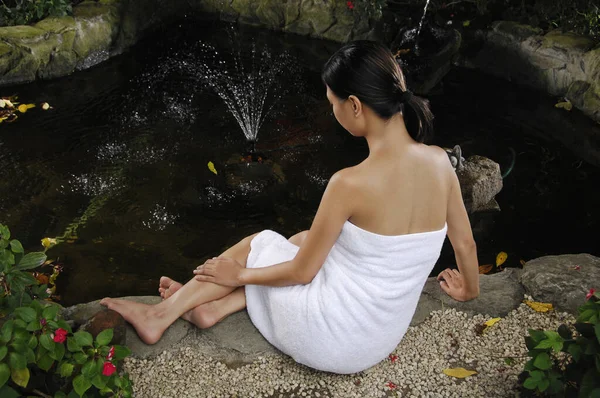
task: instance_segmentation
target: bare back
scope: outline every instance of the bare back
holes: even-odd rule
[[[441,230],[446,222],[448,201],[452,182],[449,176],[449,170],[452,170],[445,151],[438,147],[414,144],[400,154],[390,151],[380,157],[370,157],[360,164],[347,170],[346,176],[352,180],[352,185],[360,188],[353,191],[357,194],[352,199],[354,209],[350,222],[365,230],[382,235],[399,235]]]

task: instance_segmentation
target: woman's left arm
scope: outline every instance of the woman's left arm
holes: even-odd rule
[[[220,258],[209,260],[195,271],[197,281],[206,281],[229,286],[257,285],[278,286],[286,286],[310,283],[322,266],[326,258],[337,239],[345,222],[352,214],[354,198],[352,184],[348,176],[348,170],[346,169],[338,172],[330,179],[310,229],[295,258],[289,261],[262,268],[244,268],[232,259]]]

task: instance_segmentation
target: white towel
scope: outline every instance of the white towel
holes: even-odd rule
[[[285,287],[273,287],[254,285],[246,286],[247,310],[254,325],[270,343],[302,364],[320,370],[344,374],[361,371],[376,364],[387,357],[396,347],[405,333],[413,316],[423,287],[439,256],[446,234],[447,227],[437,231],[395,236],[385,236],[366,231],[346,221],[339,236],[322,267],[310,284]],[[293,259],[299,249],[284,237],[270,230],[264,230],[253,239],[247,263],[247,268],[260,268]]]

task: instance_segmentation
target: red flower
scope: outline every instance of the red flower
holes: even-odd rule
[[[352,10],[354,9],[354,5],[352,1],[347,1],[347,5],[348,9]]]
[[[387,382],[386,385],[388,387],[392,390],[394,390],[398,387],[397,386],[395,383],[391,382]]]
[[[591,288],[589,292],[588,292],[586,296],[586,300],[588,300],[592,297],[593,297],[595,293],[595,289],[593,288]]]
[[[41,317],[40,322],[41,326],[46,326],[47,322],[46,319],[42,318]]]
[[[64,343],[67,337],[68,332],[64,329],[60,328],[56,330],[54,334],[53,341],[57,343]]]
[[[577,265],[574,267],[574,271],[575,270],[579,271],[581,268],[579,265]]]
[[[393,354],[391,354],[390,353],[389,358],[392,363],[395,363],[398,358],[398,356]]]
[[[102,375],[105,376],[111,376],[116,370],[116,366],[114,365],[110,362],[105,362],[103,366]]]
[[[115,348],[113,345],[109,350],[107,357],[108,360],[111,360],[113,357],[115,352]]]

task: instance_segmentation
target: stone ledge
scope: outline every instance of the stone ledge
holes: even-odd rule
[[[467,302],[458,302],[452,299],[442,291],[436,278],[428,278],[410,326],[418,325],[427,319],[434,310],[453,309],[469,314],[484,314],[491,317],[504,317],[520,305],[525,293],[532,295],[534,300],[553,303],[558,309],[577,314],[577,309],[584,301],[586,292],[592,283],[600,284],[600,258],[585,254],[574,255],[548,256],[529,261],[523,270],[506,269],[505,271],[491,275],[480,275],[480,298]],[[262,355],[279,352],[267,342],[252,324],[245,310],[232,315],[210,329],[199,330],[182,320],[176,321],[165,333],[159,343],[151,346],[144,344],[130,325],[126,327],[126,343],[137,358],[148,358],[173,349],[178,344],[190,344],[203,354],[222,360],[231,366],[235,366],[251,362]],[[99,311],[106,311],[97,301],[78,305],[63,310],[64,318],[82,326]],[[150,304],[158,303],[161,299],[155,295],[141,297],[124,297],[127,299]],[[574,265],[580,265],[580,270],[574,270]]]

